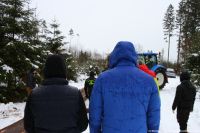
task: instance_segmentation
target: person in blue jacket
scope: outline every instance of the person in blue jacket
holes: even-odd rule
[[[155,83],[153,78],[139,69],[137,66],[137,55],[134,47],[131,42],[119,42],[114,49],[110,55],[109,62],[109,69],[101,74],[100,75],[95,82],[93,90],[91,97],[89,108],[89,115],[90,133],[137,133],[158,132],[159,128],[160,120],[160,106],[161,106],[159,94],[157,86]]]

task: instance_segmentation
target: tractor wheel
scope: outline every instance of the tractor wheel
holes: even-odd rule
[[[167,82],[167,76],[164,70],[160,69],[159,69],[157,70],[156,71],[156,77],[158,81],[158,85],[160,90],[162,90]]]

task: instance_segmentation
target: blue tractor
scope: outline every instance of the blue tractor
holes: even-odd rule
[[[166,73],[166,67],[163,66],[159,64],[158,58],[158,54],[160,57],[160,54],[149,52],[145,53],[139,53],[138,56],[138,60],[144,64],[146,64],[149,69],[155,72],[157,80],[158,80],[158,84],[160,88],[160,89],[164,89],[163,88],[168,81],[168,79]]]

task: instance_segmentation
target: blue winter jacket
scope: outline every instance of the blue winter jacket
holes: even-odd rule
[[[140,133],[155,132],[159,129],[160,117],[160,100],[158,90],[153,78],[137,68],[137,55],[134,47],[132,43],[128,42],[119,42],[114,49],[110,56],[109,61],[109,65],[110,69],[101,74],[95,82],[94,88],[91,96],[89,113],[90,129],[90,133]]]

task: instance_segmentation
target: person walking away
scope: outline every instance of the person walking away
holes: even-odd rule
[[[26,87],[27,85],[26,90],[28,95],[30,95],[31,91],[32,93],[33,88],[37,87],[36,86],[36,75],[37,73],[35,68],[30,68],[32,69],[28,72],[27,77],[27,82]]]
[[[89,78],[86,79],[84,86],[85,93],[87,98],[90,99],[91,94],[93,87],[94,84],[96,79],[95,77],[95,73],[92,71],[91,70]]]
[[[179,124],[180,128],[180,132],[184,132],[187,133],[187,124],[189,117],[191,111],[192,113],[194,104],[196,93],[196,89],[192,84],[190,81],[190,75],[188,71],[183,71],[180,76],[180,78],[181,84],[177,86],[176,92],[174,100],[172,107],[173,113],[177,107],[177,120]]]
[[[86,129],[88,125],[88,121],[86,109],[82,96],[79,90],[74,87],[69,85],[66,79],[66,66],[63,57],[58,55],[52,55],[47,58],[44,69],[44,80],[41,86],[34,89],[29,96],[25,107],[24,118],[24,127],[27,133],[78,133],[82,132]]]
[[[109,62],[109,70],[106,71],[100,74],[100,76],[96,79],[93,90],[90,100],[89,111],[90,133],[137,133],[158,132],[159,128],[160,120],[160,106],[161,106],[159,94],[158,89],[154,81],[153,77],[141,71],[137,66],[137,55],[134,47],[131,42],[119,42],[114,49],[110,55]]]

